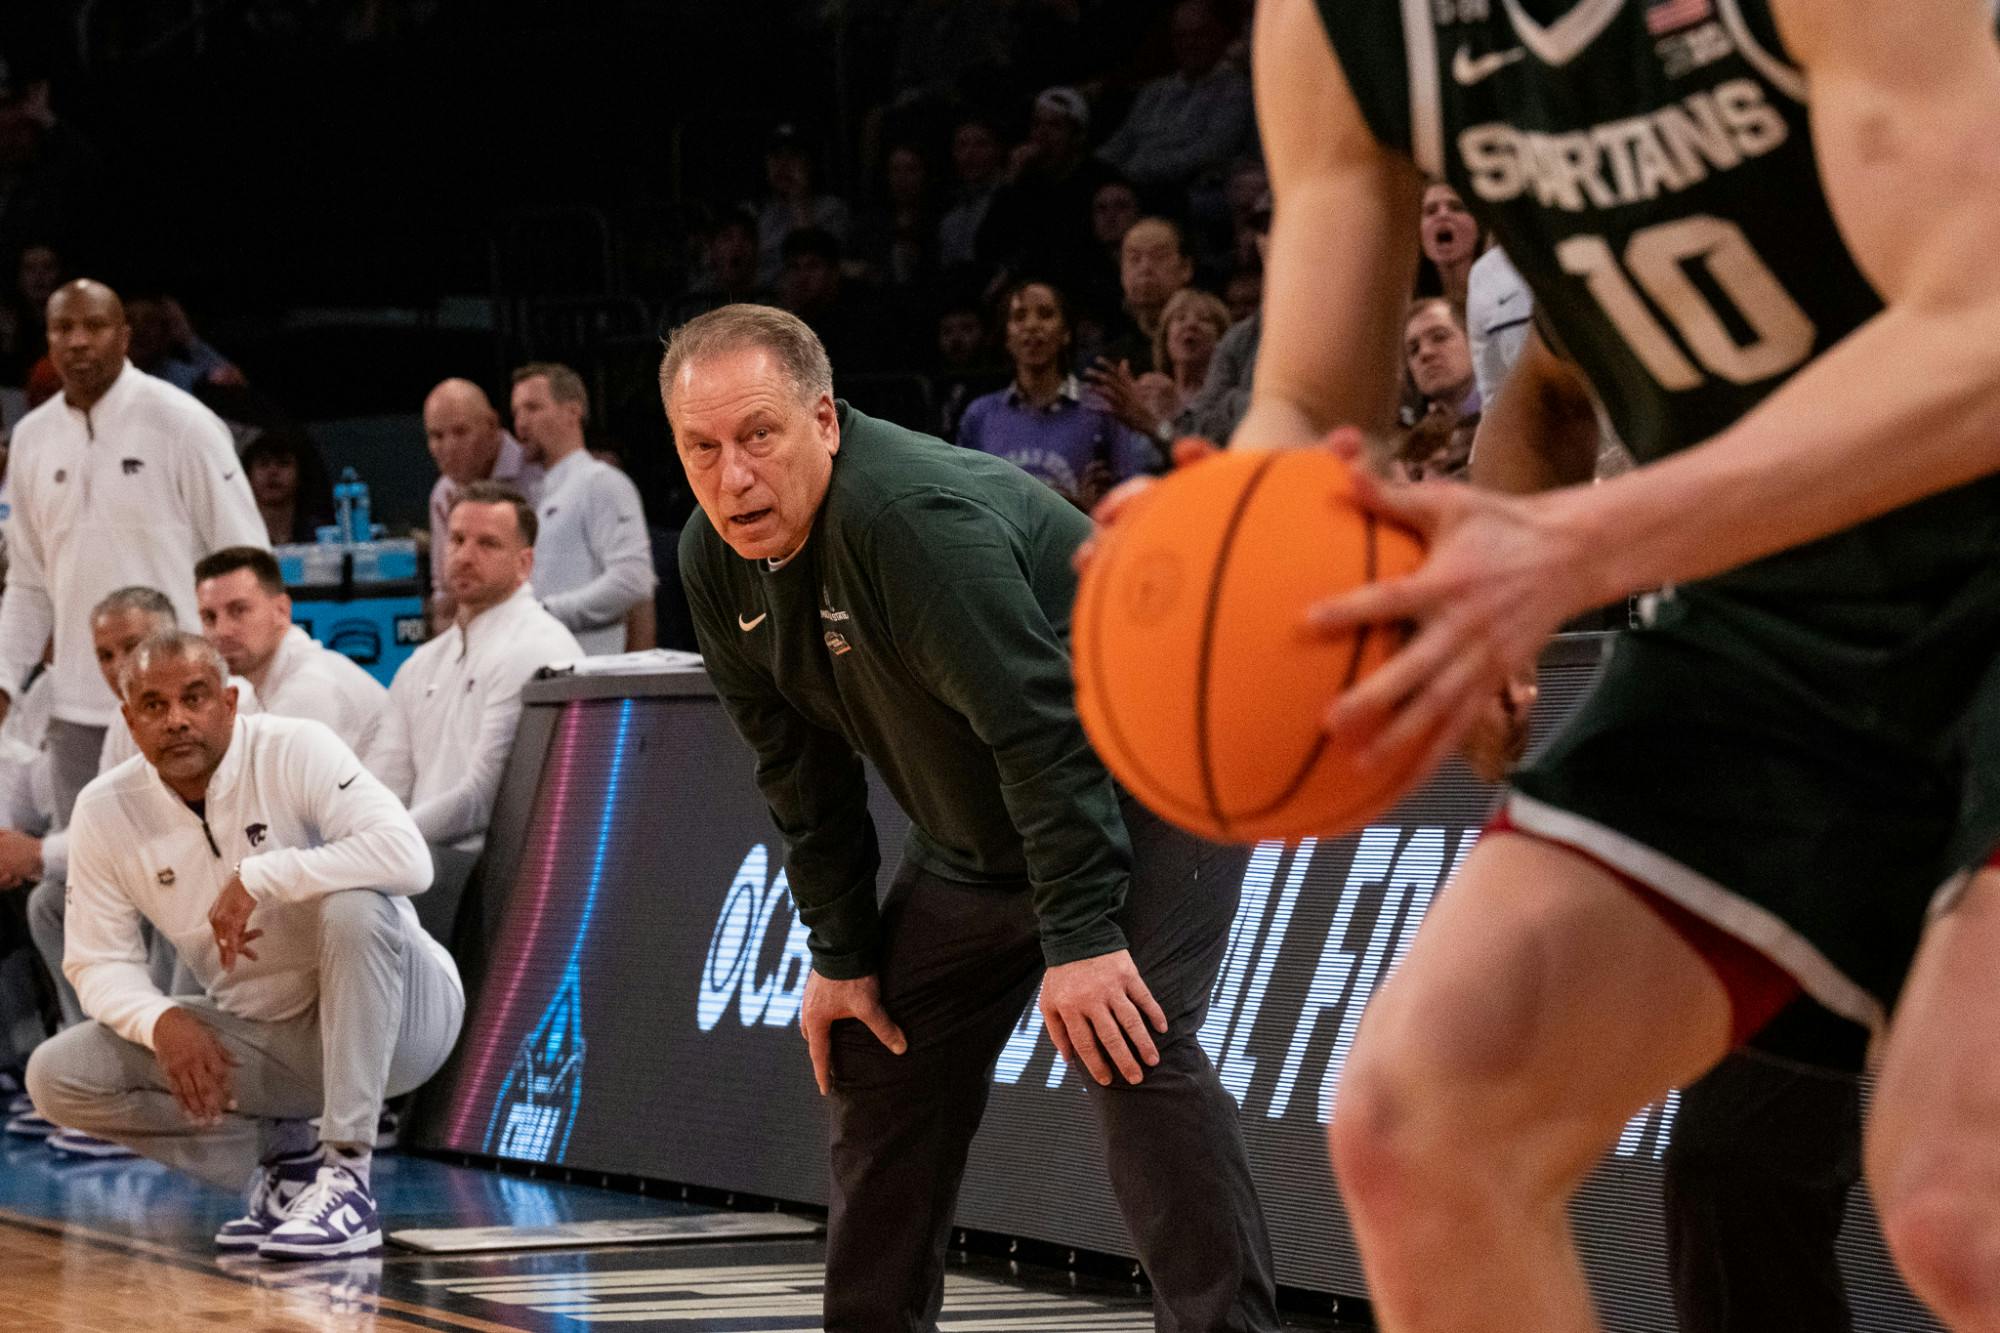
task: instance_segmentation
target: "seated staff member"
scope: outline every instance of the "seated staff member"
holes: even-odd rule
[[[464,997],[452,958],[420,928],[407,898],[430,886],[431,859],[407,811],[327,728],[310,720],[239,716],[221,655],[202,637],[176,632],[145,641],[122,674],[123,712],[142,754],[92,781],[76,803],[65,969],[92,1020],[45,1042],[29,1063],[27,1085],[39,1111],[226,1189],[252,1179],[247,1214],[220,1229],[217,1245],[289,1259],[369,1252],[382,1242],[370,1181],[371,1146],[383,1097],[415,1089],[444,1063],[462,1024]],[[168,998],[146,974],[142,921],[174,940],[204,993]]]
[[[251,681],[266,712],[281,716],[321,721],[366,762],[388,703],[387,689],[352,659],[320,644],[291,620],[292,605],[276,559],[268,550],[240,545],[215,552],[195,563],[197,605],[204,636],[214,643],[234,674]]]
[[[722,702],[757,757],[757,777],[787,843],[787,868],[814,959],[800,1014],[816,1077],[832,1108],[831,1210],[823,1327],[835,1333],[935,1327],[953,1202],[998,1056],[1040,983],[1043,1020],[1064,1057],[1090,1070],[1114,1188],[1135,1246],[1157,1290],[1162,1328],[1275,1330],[1272,1262],[1234,1105],[1197,1041],[1233,918],[1248,852],[1204,845],[1160,823],[1118,792],[1086,743],[1074,709],[1067,636],[1076,579],[1069,560],[1091,525],[1078,510],[1013,464],[876,421],[835,400],[824,346],[793,314],[738,304],[701,316],[672,335],[661,373],[665,407],[702,512],[688,522],[680,562],[707,668]],[[875,888],[879,857],[867,808],[861,756],[872,759],[914,824],[904,861],[879,913]]]
[[[508,486],[490,481],[470,483],[459,492],[448,517],[447,588],[457,607],[451,627],[421,647],[400,667],[390,687],[388,708],[371,757],[371,767],[393,791],[404,797],[421,832],[434,849],[468,854],[440,857],[439,876],[470,871],[471,857],[481,849],[520,715],[522,687],[546,664],[575,661],[585,655],[574,636],[537,603],[529,581],[535,564],[536,516],[521,494]]]

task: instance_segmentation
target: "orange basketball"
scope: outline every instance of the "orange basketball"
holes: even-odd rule
[[[1232,450],[1171,473],[1104,534],[1079,587],[1071,634],[1079,711],[1089,738],[1113,775],[1161,817],[1205,838],[1233,842],[1340,835],[1362,826],[1421,779],[1416,748],[1364,771],[1324,733],[1325,709],[1343,690],[1387,660],[1404,640],[1403,628],[1377,625],[1337,639],[1306,637],[1303,620],[1309,606],[1364,583],[1413,571],[1425,556],[1420,537],[1357,508],[1349,465],[1324,450]]]

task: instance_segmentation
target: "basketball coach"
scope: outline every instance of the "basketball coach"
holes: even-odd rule
[[[699,317],[672,334],[661,370],[663,402],[701,511],[683,533],[680,561],[702,651],[719,698],[755,754],[758,780],[787,846],[787,870],[814,957],[800,1016],[816,1078],[832,1109],[831,1200],[824,1325],[832,1333],[935,1329],[956,1192],[998,1055],[1040,982],[1042,1018],[1063,1057],[1089,1070],[1115,1195],[1156,1292],[1157,1326],[1182,1333],[1277,1329],[1271,1258],[1234,1104],[1196,1040],[1233,920],[1247,853],[1203,844],[1155,820],[1116,788],[1087,745],[1075,712],[1067,642],[1075,579],[1070,556],[1090,530],[1086,516],[1010,463],[871,419],[834,398],[827,352],[803,322],[777,309],[735,304]],[[872,761],[914,825],[887,899],[877,907],[878,848],[866,804],[862,757]]]

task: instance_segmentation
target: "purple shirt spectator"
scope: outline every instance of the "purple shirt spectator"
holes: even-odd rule
[[[1066,376],[1059,395],[1042,409],[1029,404],[1017,384],[972,401],[959,427],[958,444],[1009,460],[1075,503],[1094,499],[1112,485],[1136,475],[1160,470],[1163,462],[1153,441],[1119,423],[1102,409],[1085,401],[1077,378]]]

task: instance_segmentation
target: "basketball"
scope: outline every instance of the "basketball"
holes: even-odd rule
[[[1329,452],[1240,450],[1223,452],[1163,479],[1130,514],[1105,531],[1079,586],[1072,636],[1079,713],[1089,738],[1113,775],[1161,817],[1205,838],[1228,842],[1334,836],[1353,831],[1391,804],[1421,777],[1418,746],[1364,771],[1326,735],[1321,721],[1332,700],[1392,656],[1405,637],[1401,626],[1368,626],[1341,638],[1308,637],[1303,626],[1309,606],[1364,583],[1409,573],[1423,561],[1424,549],[1416,534],[1364,512],[1354,503],[1351,467]]]

